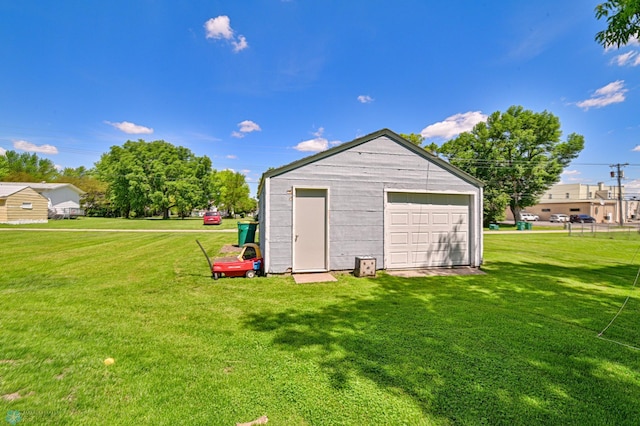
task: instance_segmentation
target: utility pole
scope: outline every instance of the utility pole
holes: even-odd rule
[[[621,227],[624,223],[624,215],[622,203],[622,188],[621,181],[624,177],[624,172],[620,169],[628,165],[628,163],[622,164],[618,163],[619,164],[614,164],[609,166],[616,169],[616,171],[611,171],[610,173],[612,178],[617,176],[618,196],[619,223]]]

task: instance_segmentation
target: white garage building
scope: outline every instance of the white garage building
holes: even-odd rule
[[[259,188],[259,237],[265,260],[265,270],[268,274],[353,270],[357,257],[375,257],[377,269],[410,269],[464,266],[479,267],[482,262],[482,183],[478,180],[387,129],[374,133],[265,173]]]

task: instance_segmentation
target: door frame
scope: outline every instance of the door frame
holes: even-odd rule
[[[469,196],[469,219],[468,224],[469,238],[468,245],[470,266],[475,267],[479,267],[482,262],[482,253],[483,249],[481,219],[482,221],[482,189],[479,193],[471,191],[447,191],[425,190],[399,189],[391,188],[384,188],[384,201],[383,226],[384,240],[383,244],[384,268],[388,269],[389,251],[388,243],[389,239],[388,233],[389,229],[387,221],[388,219],[388,208],[389,203],[388,198],[388,193],[403,193],[453,195],[462,195]]]
[[[325,272],[329,271],[329,231],[330,223],[329,216],[330,194],[329,187],[319,186],[292,186],[292,231],[291,238],[292,272]],[[323,268],[317,269],[308,269],[300,270],[296,269],[296,247],[295,243],[296,233],[296,209],[297,191],[299,190],[317,190],[324,191],[325,204],[324,219],[325,223],[324,244],[324,251]]]

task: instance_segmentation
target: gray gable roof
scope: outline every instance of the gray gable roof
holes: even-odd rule
[[[30,187],[38,192],[55,190],[61,188],[67,187],[80,195],[86,193],[74,185],[69,183],[49,183],[43,182],[39,183],[29,182],[0,182],[0,186],[10,186],[15,185],[26,186]]]
[[[1,185],[0,188],[0,198],[5,198],[18,192],[28,187],[25,185],[13,184],[11,185]]]
[[[290,171],[347,150],[380,137],[384,136],[403,146],[407,149],[424,158],[434,163],[458,177],[476,186],[481,187],[484,185],[481,181],[469,174],[422,148],[408,141],[396,133],[386,128],[348,142],[344,143],[332,148],[290,163],[281,167],[269,170],[263,173],[258,193],[260,195],[265,179],[281,175]]]

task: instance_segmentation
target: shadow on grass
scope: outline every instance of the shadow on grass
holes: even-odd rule
[[[486,276],[438,277],[407,279],[382,275],[373,281],[377,287],[367,299],[345,298],[337,304],[277,311],[266,309],[248,316],[244,324],[251,329],[273,335],[273,345],[318,363],[333,388],[338,391],[354,386],[354,377],[365,378],[390,393],[408,398],[420,407],[427,419],[446,419],[454,423],[521,424],[623,424],[635,421],[640,413],[640,383],[638,353],[594,338],[619,307],[623,298],[619,294],[628,287],[636,272],[634,267],[588,268],[567,268],[531,263],[493,263]],[[640,339],[639,331],[630,338]]]

